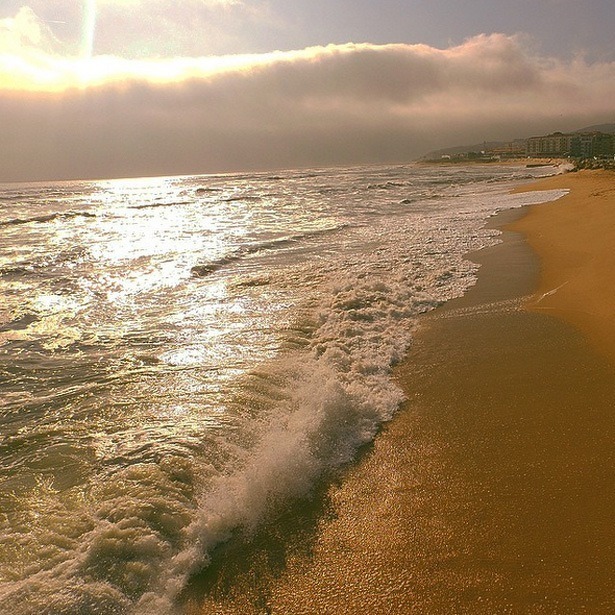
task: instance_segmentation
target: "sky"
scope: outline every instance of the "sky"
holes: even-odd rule
[[[409,161],[437,148],[495,140],[507,140],[615,121],[615,2],[608,0],[131,0],[0,0],[0,181],[122,177],[223,172]]]

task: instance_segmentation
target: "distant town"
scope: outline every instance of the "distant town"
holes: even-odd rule
[[[551,159],[570,159],[578,168],[615,168],[615,125],[604,125],[604,131],[588,129],[571,133],[556,132],[551,134],[520,139],[505,143],[483,143],[482,145],[451,148],[427,154],[422,160],[432,162],[493,162],[526,158],[544,161]]]

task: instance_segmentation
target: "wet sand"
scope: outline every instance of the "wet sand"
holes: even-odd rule
[[[563,319],[578,328],[604,353],[615,363],[615,173],[603,171],[585,171],[550,178],[523,188],[535,190],[567,187],[572,191],[561,200],[531,209],[528,215],[512,227],[528,236],[528,241],[541,260],[541,281],[536,297],[531,303],[531,309],[551,314]]]
[[[190,613],[369,614],[435,614],[604,615],[615,612],[615,365],[601,340],[591,343],[584,325],[573,327],[563,308],[538,298],[561,282],[549,277],[546,256],[539,262],[518,232],[506,231],[504,244],[471,256],[481,264],[478,284],[462,298],[450,302],[425,318],[407,361],[396,371],[409,400],[354,467],[322,496],[292,512],[292,540],[281,539],[279,552],[272,553],[270,534],[260,549],[257,536],[249,549],[239,546],[201,583],[209,597],[190,599]],[[534,207],[530,215],[510,228],[523,228],[538,251],[537,235],[556,223],[548,210],[570,206],[561,202]],[[578,195],[582,174],[548,180],[545,188],[567,186]],[[288,538],[288,518],[275,521],[282,535]],[[509,212],[495,220],[500,226],[516,214]],[[599,193],[600,174],[591,180]],[[532,294],[541,278],[537,296]]]

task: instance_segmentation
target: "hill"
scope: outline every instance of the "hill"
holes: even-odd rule
[[[611,134],[615,134],[615,123],[608,123],[604,124],[594,125],[575,131],[576,132],[582,133],[597,132],[601,132]]]

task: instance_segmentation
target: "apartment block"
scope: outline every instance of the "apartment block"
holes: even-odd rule
[[[615,153],[615,135],[602,133],[576,133],[566,134],[558,132],[549,135],[527,138],[526,147],[526,155],[530,157],[561,157],[588,158],[592,157],[607,158],[612,158]]]

